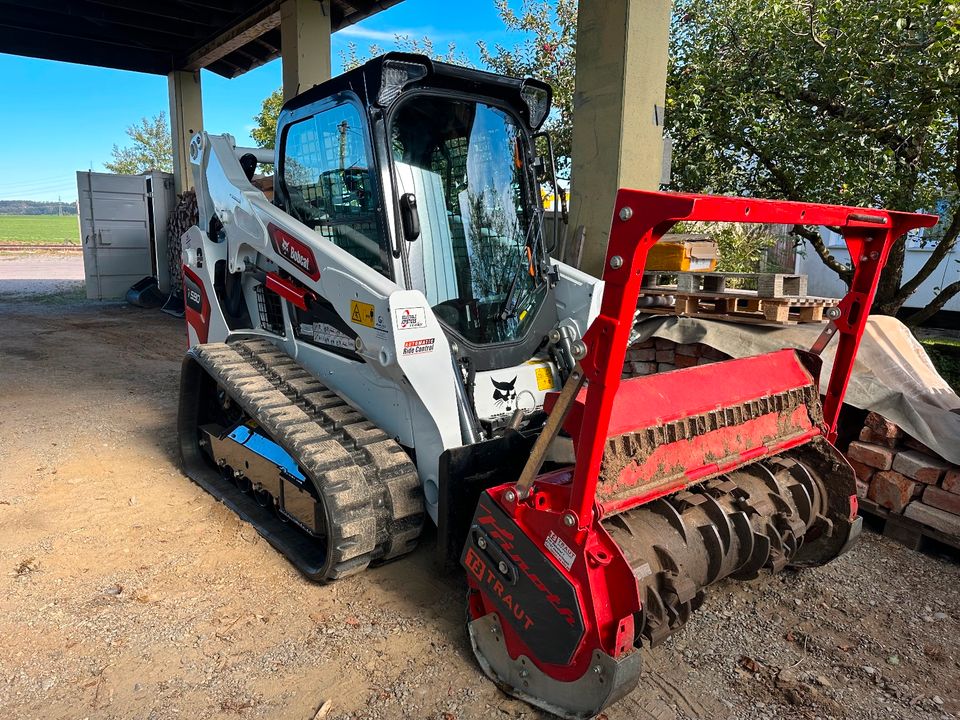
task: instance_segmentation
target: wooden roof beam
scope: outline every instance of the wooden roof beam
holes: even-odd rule
[[[177,62],[184,70],[199,70],[235,51],[280,25],[280,1],[276,0],[263,8],[194,50]]]

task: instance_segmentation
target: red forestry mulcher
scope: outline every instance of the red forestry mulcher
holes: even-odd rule
[[[643,192],[623,189],[618,194],[604,274],[605,287],[601,312],[584,337],[584,354],[561,392],[548,397],[549,417],[518,480],[489,489],[481,497],[461,559],[469,581],[470,637],[485,672],[510,693],[566,717],[590,717],[635,687],[640,671],[639,644],[663,642],[702,603],[705,587],[723,578],[752,579],[761,571],[820,565],[847,551],[861,530],[853,470],[834,446],[838,416],[882,268],[893,243],[908,230],[935,224],[935,217],[909,213],[727,197]],[[856,268],[851,288],[811,352],[790,349],[639,378],[620,379],[649,250],[674,224],[681,221],[740,222],[831,226],[842,234]],[[538,475],[546,448],[558,432],[567,432],[574,440],[576,463],[571,467]],[[833,371],[821,391],[819,354],[836,333],[839,339]]]

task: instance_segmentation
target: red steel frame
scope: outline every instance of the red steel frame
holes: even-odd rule
[[[610,473],[597,488],[596,502],[600,516],[621,512],[685,488],[691,484],[789,450],[823,434],[823,428],[806,403],[808,388],[816,392],[815,378],[794,349],[784,349],[774,352],[622,381],[612,404],[606,435],[611,438],[638,433],[642,436],[654,428],[687,428],[681,421],[694,419],[695,424],[707,426],[709,417],[719,421],[718,409],[740,409],[753,404],[756,414],[730,426],[721,425],[680,441],[661,441],[654,447],[638,453],[631,462]],[[581,390],[563,426],[577,444],[582,431],[582,418],[587,390]],[[769,398],[773,403],[761,411],[758,401]],[[548,397],[545,407],[552,412],[554,395]],[[776,396],[783,408],[776,409]]]
[[[649,249],[678,221],[700,221],[827,226],[837,230],[845,240],[855,270],[850,290],[839,304],[840,316],[834,322],[839,339],[832,372],[826,386],[823,408],[828,440],[834,441],[838,416],[882,269],[894,242],[909,230],[936,225],[937,216],[842,206],[717,196],[653,192],[621,189],[617,196],[603,276],[605,286],[600,313],[583,338],[588,352],[581,362],[588,382],[582,415],[568,509],[575,514],[580,528],[589,527],[594,519],[597,485],[615,397],[621,383],[621,375]]]

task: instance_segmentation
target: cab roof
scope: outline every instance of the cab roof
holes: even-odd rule
[[[364,105],[387,109],[403,95],[417,89],[427,88],[438,91],[495,98],[511,106],[532,131],[538,129],[546,118],[552,98],[552,91],[549,85],[539,80],[514,78],[476,69],[435,61],[421,54],[391,52],[372,59],[360,66],[305,91],[283,104],[282,112],[297,110],[343,92],[351,92],[357,95]],[[525,96],[529,94],[546,92],[546,111],[531,118],[531,107]]]

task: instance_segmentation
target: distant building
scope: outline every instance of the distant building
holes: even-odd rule
[[[795,272],[806,274],[808,278],[808,291],[811,296],[842,297],[848,289],[835,272],[826,266],[813,248],[805,240],[797,254]],[[956,246],[904,304],[905,308],[921,309],[930,303],[941,288],[960,279],[960,249]],[[937,245],[937,241],[928,237],[931,229],[920,229],[908,234],[903,273],[904,282],[910,280],[923,265]],[[838,234],[821,228],[821,234],[830,252],[841,262],[850,264],[850,257],[842,237]],[[960,294],[950,299],[944,307],[944,311],[960,312]]]

